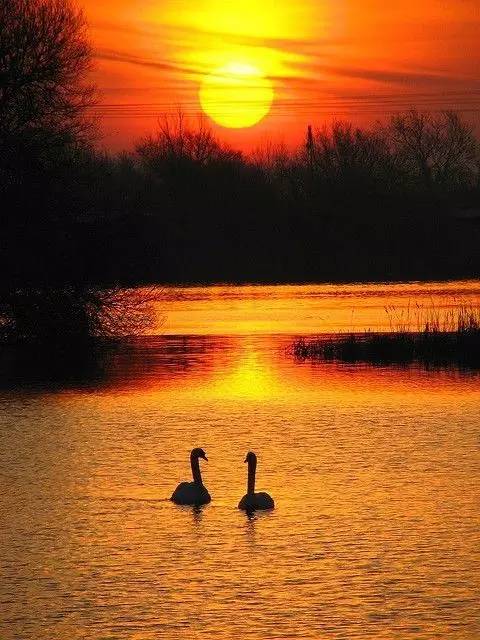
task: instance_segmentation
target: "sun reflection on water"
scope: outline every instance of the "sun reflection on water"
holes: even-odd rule
[[[241,345],[241,351],[237,354],[233,367],[222,375],[215,378],[209,390],[209,394],[213,397],[223,397],[259,400],[263,398],[271,397],[280,392],[281,387],[279,380],[275,377],[273,369],[266,360],[265,355],[260,353],[255,342],[246,338]]]

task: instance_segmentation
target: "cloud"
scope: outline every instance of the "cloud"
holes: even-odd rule
[[[105,21],[98,21],[94,23],[95,29],[136,37],[140,36],[150,38],[156,42],[160,39],[164,45],[173,45],[178,49],[197,49],[200,43],[210,46],[233,45],[274,49],[281,51],[299,53],[307,53],[313,49],[326,48],[347,43],[345,39],[323,37],[314,39],[297,39],[286,37],[263,37],[230,33],[219,31],[174,25],[162,24],[139,23],[135,25]]]
[[[415,85],[444,85],[459,84],[463,80],[449,75],[422,72],[412,71],[398,71],[391,69],[374,69],[345,66],[335,66],[322,65],[309,67],[314,70],[332,75],[353,78],[390,84]]]
[[[203,71],[195,68],[165,60],[153,60],[129,53],[117,51],[110,49],[101,48],[96,50],[95,55],[97,59],[117,62],[152,69],[169,73],[193,75],[202,75]]]

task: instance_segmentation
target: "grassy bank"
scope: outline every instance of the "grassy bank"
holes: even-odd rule
[[[434,309],[426,311],[419,310],[417,316],[418,321],[423,317],[423,327],[417,331],[407,330],[407,325],[403,320],[401,325],[391,325],[391,331],[384,333],[368,331],[362,334],[337,335],[332,337],[309,340],[302,338],[294,342],[293,349],[294,356],[301,360],[319,360],[349,362],[363,362],[373,364],[399,364],[404,365],[419,363],[429,366],[457,366],[461,368],[480,368],[480,307],[465,307],[443,314]]]

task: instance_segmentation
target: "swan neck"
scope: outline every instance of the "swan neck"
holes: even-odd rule
[[[247,494],[255,494],[255,483],[256,471],[257,461],[254,459],[250,459],[248,462],[248,475]]]
[[[191,465],[193,480],[196,484],[202,485],[203,484],[201,474],[199,460],[199,458],[195,456],[191,456]]]

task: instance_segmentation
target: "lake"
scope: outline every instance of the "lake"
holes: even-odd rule
[[[0,636],[2,640],[220,639],[413,639],[477,640],[480,636],[480,373],[473,371],[298,362],[288,350],[293,338],[339,331],[387,330],[393,325],[408,324],[415,329],[423,309],[432,305],[441,313],[480,301],[480,285],[476,282],[261,287],[257,286],[167,289],[158,305],[157,331],[110,351],[68,375],[45,358],[32,373],[5,359],[0,390],[0,467],[2,487],[0,499]],[[200,445],[210,460],[202,463],[203,479],[213,497],[212,504],[198,510],[173,505],[168,499],[178,482],[190,479],[189,451]],[[257,490],[267,490],[275,499],[276,511],[248,517],[236,507],[246,488],[245,453],[252,448],[258,455]]]

